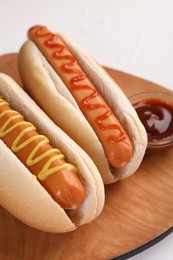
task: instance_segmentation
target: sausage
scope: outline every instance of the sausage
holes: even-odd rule
[[[82,70],[74,56],[72,55],[59,36],[52,33],[46,27],[40,26],[35,26],[30,29],[28,33],[29,38],[35,43],[44,55],[70,91],[78,104],[81,110],[90,124],[94,130],[103,146],[106,156],[110,164],[114,167],[121,167],[125,165],[129,162],[132,157],[133,152],[133,148],[129,138],[120,123],[94,86]]]
[[[75,209],[80,207],[83,202],[85,198],[85,193],[84,188],[82,184],[77,175],[77,168],[72,165],[68,163],[64,160],[64,156],[58,149],[54,149],[49,143],[49,140],[44,136],[38,134],[35,127],[31,123],[27,122],[23,119],[23,116],[16,111],[12,109],[8,103],[0,96],[0,137],[4,142],[13,152],[38,180],[41,184],[48,192],[52,197],[62,208],[67,209]]]

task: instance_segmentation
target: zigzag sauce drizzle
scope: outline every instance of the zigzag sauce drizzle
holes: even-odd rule
[[[64,156],[58,149],[54,148],[48,150],[38,156],[36,156],[37,151],[41,148],[40,147],[48,143],[49,143],[49,141],[45,136],[41,135],[37,135],[29,137],[28,139],[22,142],[21,141],[23,136],[27,133],[31,131],[35,131],[37,129],[31,123],[24,121],[19,122],[15,122],[12,126],[9,127],[10,124],[14,119],[19,118],[23,119],[23,116],[21,115],[16,111],[7,109],[0,113],[0,118],[1,118],[6,115],[11,114],[11,115],[0,128],[0,139],[4,137],[13,130],[18,127],[23,125],[26,126],[14,140],[11,146],[11,149],[14,153],[19,151],[23,148],[30,144],[32,142],[37,139],[41,139],[40,140],[33,149],[31,153],[29,155],[26,161],[26,165],[28,166],[32,166],[38,163],[43,159],[47,157],[51,154],[53,153],[57,153],[57,155],[53,155],[45,164],[40,171],[37,176],[39,180],[43,181],[47,179],[51,174],[53,174],[58,171],[63,170],[71,170],[75,172],[77,171],[77,168],[72,165],[68,163],[64,163],[60,165],[54,167],[50,167],[53,162],[59,159],[63,159],[65,157]],[[8,103],[0,97],[0,106],[7,105],[8,105]]]
[[[65,45],[55,42],[59,39],[58,35],[52,33],[46,30],[46,27],[42,26],[35,31],[35,36],[38,37],[48,37],[48,38],[44,43],[45,46],[50,49],[55,49],[55,50],[52,54],[52,58],[59,60],[65,60],[66,62],[61,66],[61,70],[67,74],[71,74],[75,73],[79,75],[74,77],[70,80],[71,89],[74,90],[75,89],[82,90],[87,90],[85,89],[91,90],[91,94],[90,94],[82,100],[82,107],[86,110],[104,109],[105,113],[100,116],[96,117],[95,121],[98,127],[102,130],[110,129],[114,129],[118,130],[118,134],[115,136],[113,135],[109,135],[108,140],[108,141],[116,143],[121,142],[122,142],[126,139],[126,135],[125,133],[118,124],[109,124],[109,125],[102,123],[111,116],[112,112],[109,108],[109,107],[103,104],[98,104],[100,103],[94,104],[90,102],[93,100],[98,96],[98,91],[90,84],[82,84],[85,80],[87,78],[85,74],[80,70],[75,68],[75,64],[77,64],[77,60],[72,55],[68,54],[66,54],[66,49]]]

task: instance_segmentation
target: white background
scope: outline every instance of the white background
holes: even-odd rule
[[[101,64],[126,72],[136,75],[173,90],[173,0],[72,0],[28,0],[27,2],[23,0],[0,0],[0,55],[7,53],[18,52],[21,45],[26,39],[26,33],[29,27],[36,24],[47,25],[52,31],[57,32],[59,31],[67,34],[83,47],[95,56]],[[142,253],[132,258],[136,260],[173,260],[173,233],[156,245]]]

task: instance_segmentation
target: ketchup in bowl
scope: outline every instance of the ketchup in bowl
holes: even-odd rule
[[[152,151],[159,151],[167,149],[173,146],[173,96],[169,94],[165,93],[157,92],[147,92],[136,95],[130,98],[130,100],[138,115],[146,130],[148,137],[148,145],[147,150]]]

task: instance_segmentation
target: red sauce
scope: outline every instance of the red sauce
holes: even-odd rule
[[[89,80],[85,74],[85,73],[80,70],[78,63],[75,57],[71,55],[71,54],[63,43],[62,44],[59,36],[48,31],[46,27],[42,26],[39,26],[34,35],[38,37],[43,37],[48,36],[48,39],[44,41],[44,45],[48,48],[53,50],[52,54],[52,58],[58,60],[62,60],[66,61],[61,65],[61,71],[66,74],[75,74],[75,76],[71,78],[70,83],[71,91],[76,90],[74,89],[83,90],[88,89],[92,92],[82,100],[80,104],[79,104],[83,111],[88,110],[95,110],[100,108],[106,111],[100,116],[96,117],[95,122],[99,129],[103,130],[108,129],[114,129],[118,130],[118,135],[109,135],[108,141],[114,143],[123,142],[126,138],[126,134],[120,125],[116,124],[107,124],[103,122],[114,114],[112,112],[105,102],[99,103],[93,103],[92,100],[96,101],[99,94],[91,82],[88,84],[85,83],[86,78],[89,82]],[[32,30],[33,28],[29,29]]]
[[[159,99],[153,99],[155,98],[151,99],[150,99],[139,102],[133,105],[137,113],[147,132],[148,136],[148,141],[151,142],[157,142],[162,141],[166,142],[172,138],[173,140],[173,106]]]

